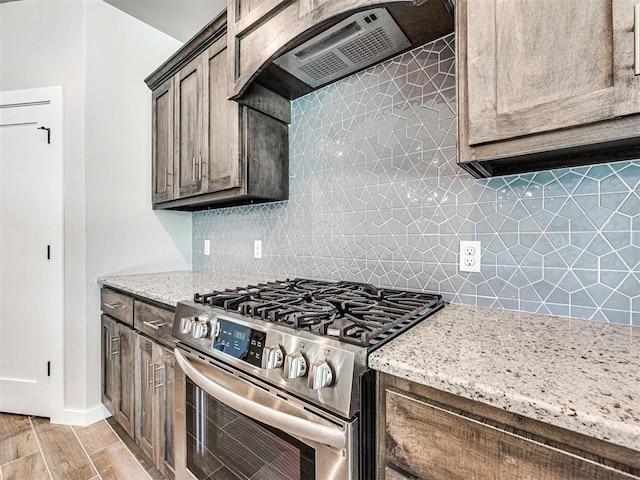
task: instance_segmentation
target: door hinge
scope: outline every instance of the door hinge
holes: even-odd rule
[[[47,245],[47,260],[50,260],[51,258],[51,246],[49,245]]]
[[[37,128],[41,130],[46,130],[47,132],[47,143],[50,144],[51,142],[51,129],[43,126]]]
[[[49,360],[47,363],[47,376],[50,377],[51,375],[51,363]]]

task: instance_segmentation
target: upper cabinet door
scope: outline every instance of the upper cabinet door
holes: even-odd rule
[[[465,29],[468,124],[467,145],[476,145],[589,124],[637,113],[640,109],[640,76],[634,76],[634,5],[639,0],[460,0],[457,5],[464,20],[458,26]]]
[[[226,43],[226,38],[221,38],[208,49],[203,55],[205,85],[203,91],[204,127],[204,152],[202,166],[203,192],[216,192],[240,186],[240,161],[238,131],[238,115],[239,107],[238,103],[227,99],[227,89],[228,63]]]
[[[174,112],[173,105],[174,97],[173,78],[170,78],[154,91],[152,97],[152,202],[155,203],[174,199],[173,188],[174,136]]]
[[[176,197],[183,197],[199,193],[201,189],[202,167],[202,73],[203,64],[199,56],[177,73],[174,79],[175,97],[175,146],[175,179],[177,183]]]
[[[262,21],[276,10],[286,4],[295,0],[229,0],[228,5],[228,12],[232,13],[229,17],[229,21],[234,23],[238,31],[243,31],[250,27]]]

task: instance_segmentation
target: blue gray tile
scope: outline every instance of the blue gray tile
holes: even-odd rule
[[[449,301],[640,325],[640,160],[477,180],[472,178],[456,165],[456,117],[454,39],[451,35],[293,101],[290,131],[290,199],[285,202],[193,213],[193,269],[228,275],[259,274],[278,278],[300,276],[338,280],[343,278],[402,288],[424,289],[439,292]],[[458,273],[457,254],[459,240],[481,240],[483,248],[482,273]],[[252,259],[254,239],[263,239],[263,259]],[[201,247],[204,239],[212,240],[211,256],[204,256]]]

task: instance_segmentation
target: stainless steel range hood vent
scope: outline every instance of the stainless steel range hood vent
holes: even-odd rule
[[[410,46],[410,42],[386,9],[378,8],[357,13],[351,16],[303,44],[274,60],[276,64],[311,87],[317,87],[356,71],[366,66],[374,64]]]

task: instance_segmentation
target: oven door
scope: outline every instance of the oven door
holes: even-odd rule
[[[348,422],[308,406],[304,407],[297,401],[263,383],[213,359],[208,359],[177,347],[174,351],[177,365],[175,382],[176,390],[175,435],[176,461],[175,470],[176,480],[234,479],[323,480],[357,479],[357,419]]]

